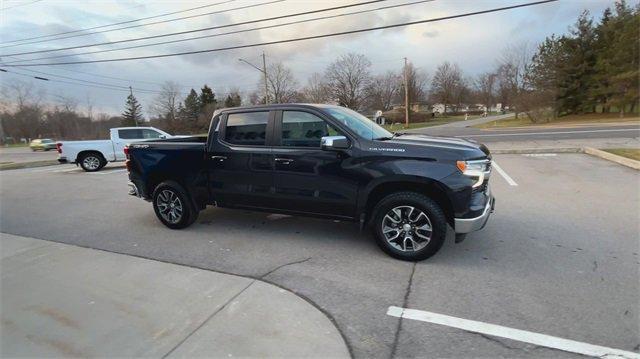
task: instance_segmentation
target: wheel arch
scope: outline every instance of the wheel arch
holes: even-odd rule
[[[360,213],[364,215],[365,223],[369,223],[370,219],[374,217],[374,208],[379,201],[390,194],[398,192],[415,192],[426,196],[435,201],[442,209],[449,225],[454,226],[454,212],[452,202],[445,185],[438,181],[431,179],[421,179],[410,177],[397,178],[373,185],[365,192],[360,209]]]
[[[100,150],[95,150],[93,149],[89,150],[83,150],[77,153],[75,161],[77,163],[79,163],[82,157],[89,154],[93,154],[93,153],[98,155],[106,162],[108,162],[107,158]]]

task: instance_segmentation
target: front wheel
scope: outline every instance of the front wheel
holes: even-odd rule
[[[423,195],[412,192],[397,192],[389,195],[381,200],[374,211],[373,230],[378,246],[389,255],[402,260],[415,261],[427,259],[437,253],[443,244],[446,237],[447,224],[445,216],[439,205],[431,199]]]
[[[153,206],[157,217],[164,225],[172,229],[181,229],[190,226],[197,218],[199,214],[192,202],[187,192],[178,183],[171,181],[165,181],[158,185],[154,191],[153,196]]]

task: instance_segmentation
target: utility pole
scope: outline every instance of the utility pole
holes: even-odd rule
[[[269,104],[270,103],[269,99],[268,88],[268,79],[267,75],[266,58],[264,52],[262,54],[262,60],[263,64],[262,68],[259,67],[241,58],[237,59],[241,62],[243,62],[252,67],[263,73],[264,78],[265,94],[265,104]]]
[[[138,126],[138,121],[136,116],[134,116],[134,118],[135,126],[138,127],[139,125]],[[132,88],[130,85],[129,87],[130,91],[130,95],[133,100],[133,98]]]
[[[409,128],[409,101],[408,74],[407,69],[408,71],[407,59],[408,58],[404,57],[404,76],[405,98],[405,128]]]
[[[264,51],[263,51],[262,55],[263,65],[264,83],[265,87],[265,104],[269,104],[268,84],[267,75],[266,59]]]

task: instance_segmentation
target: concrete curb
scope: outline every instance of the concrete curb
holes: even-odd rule
[[[632,168],[636,170],[640,170],[640,161],[638,161],[617,155],[604,151],[590,147],[586,147],[582,149],[584,153],[607,160],[620,164],[624,166]]]
[[[57,165],[60,163],[56,160],[44,160],[42,161],[22,162],[12,163],[0,165],[0,171],[9,170],[40,167],[55,165]]]

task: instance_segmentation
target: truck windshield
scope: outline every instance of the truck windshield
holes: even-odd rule
[[[352,110],[346,108],[333,107],[324,109],[333,117],[362,137],[369,140],[380,139],[387,139],[393,137],[393,134],[378,125],[364,116]]]

